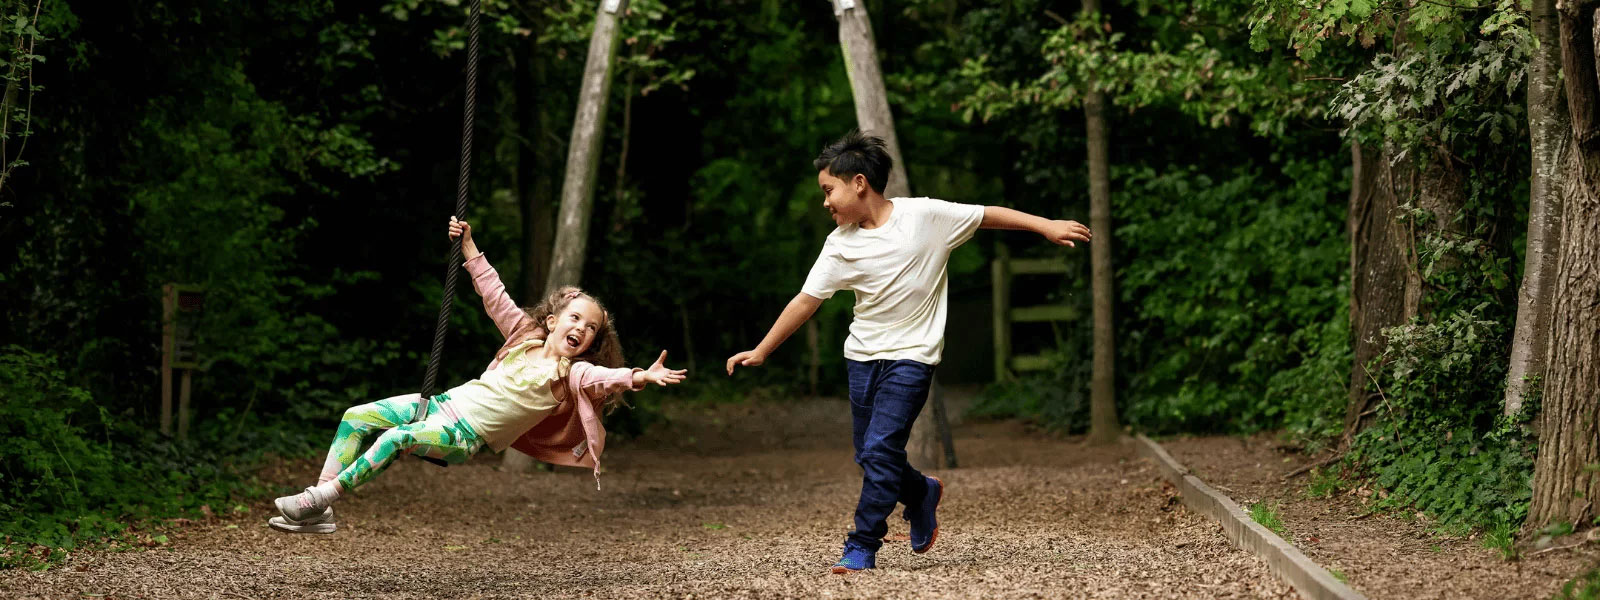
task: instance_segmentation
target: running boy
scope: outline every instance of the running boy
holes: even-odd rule
[[[875,568],[875,554],[887,532],[887,519],[897,504],[905,504],[903,515],[909,522],[912,551],[923,554],[933,546],[939,530],[935,513],[945,487],[940,479],[924,476],[908,463],[905,447],[913,424],[927,398],[935,367],[940,360],[947,309],[946,263],[951,252],[980,229],[1033,230],[1055,244],[1071,246],[1091,239],[1090,229],[1074,221],[1047,219],[1003,207],[958,204],[927,198],[886,198],[882,195],[892,164],[882,139],[853,131],[824,149],[814,162],[825,206],[838,226],[828,237],[800,293],[791,300],[758,346],[727,359],[730,376],[737,366],[758,366],[839,289],[855,291],[854,318],[843,350],[848,374],[856,461],[865,472],[854,519],[855,529],[848,536],[841,559],[831,569],[836,574]]]

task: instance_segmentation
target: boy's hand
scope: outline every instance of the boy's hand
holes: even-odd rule
[[[1092,238],[1092,233],[1089,228],[1075,221],[1067,220],[1053,220],[1048,223],[1040,233],[1048,240],[1058,245],[1065,245],[1071,247],[1075,247],[1074,241],[1089,242]]]
[[[652,364],[650,368],[639,372],[635,376],[637,381],[644,383],[655,383],[660,386],[665,386],[682,382],[686,377],[686,370],[673,370],[666,367],[663,363],[668,353],[664,349],[659,358]]]
[[[762,365],[767,355],[756,350],[751,350],[738,353],[728,359],[726,365],[728,374],[732,375],[736,366],[747,366],[752,367]]]

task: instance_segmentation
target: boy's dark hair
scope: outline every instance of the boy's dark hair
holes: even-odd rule
[[[826,170],[836,177],[848,181],[858,174],[863,175],[874,191],[882,194],[886,186],[892,166],[892,160],[887,151],[885,141],[881,138],[865,134],[853,128],[848,134],[824,148],[812,164],[819,171]]]

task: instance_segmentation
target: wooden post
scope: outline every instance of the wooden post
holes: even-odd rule
[[[162,290],[162,323],[161,384],[161,395],[159,421],[159,430],[162,435],[171,435],[172,391],[172,353],[174,349],[174,325],[173,320],[176,301],[176,292],[174,284],[164,284]]]
[[[202,367],[195,338],[198,321],[204,308],[203,290],[195,286],[170,283],[162,286],[161,412],[159,419],[162,435],[172,435],[172,377],[174,369],[182,369],[178,416],[178,439],[186,438],[190,420],[190,397],[192,370]]]
[[[182,369],[178,410],[178,418],[177,439],[186,441],[191,420],[190,400],[191,396],[191,379],[192,369]]]
[[[996,256],[991,266],[995,382],[1003,381],[1010,378],[1009,364],[1011,342],[1009,313],[1010,293],[1009,253],[1005,244],[996,244]]]

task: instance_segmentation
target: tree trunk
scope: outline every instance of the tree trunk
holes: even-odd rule
[[[542,300],[547,272],[551,261],[552,215],[553,181],[550,174],[554,169],[551,153],[543,140],[550,130],[547,115],[548,104],[540,101],[537,93],[546,83],[544,62],[538,54],[536,39],[530,39],[519,54],[523,64],[516,65],[515,86],[517,97],[524,108],[527,121],[518,142],[515,187],[522,219],[520,256],[523,266],[515,288],[523,304],[532,305]]]
[[[864,132],[885,139],[893,163],[889,179],[882,193],[888,198],[908,197],[910,193],[906,169],[898,141],[877,56],[876,44],[868,14],[861,0],[847,0],[854,8],[841,9],[841,0],[832,0],[839,23],[839,37],[845,65],[853,96],[859,128]]]
[[[904,159],[900,149],[877,55],[877,51],[870,20],[865,7],[860,0],[832,0],[839,23],[840,44],[852,90],[859,128],[863,131],[884,139],[893,162],[890,176],[883,193],[887,198],[910,197],[910,191]],[[922,412],[914,423],[907,449],[909,459],[914,465],[937,466],[941,464],[940,441],[950,439],[947,423],[934,417],[934,404],[943,402],[943,396],[931,393]],[[953,447],[947,447],[944,454],[954,456]],[[849,8],[841,6],[846,2],[853,6]]]
[[[554,248],[550,271],[546,280],[546,289],[554,289],[563,285],[576,285],[581,281],[590,219],[593,207],[593,194],[599,163],[603,129],[616,51],[619,41],[620,13],[626,9],[626,0],[621,0],[614,6],[607,0],[598,9],[580,90],[579,99],[569,146]]]
[[[599,156],[614,60],[619,39],[620,13],[626,10],[626,0],[618,0],[614,6],[610,0],[606,0],[598,10],[581,85],[568,153],[556,239],[552,252],[552,260],[545,286],[547,292],[564,285],[580,284],[586,249],[588,227],[593,206],[593,192],[599,164]],[[520,452],[511,451],[504,454],[502,469],[514,471],[526,471],[533,463],[532,458]]]
[[[1353,356],[1344,435],[1347,441],[1371,423],[1378,409],[1375,404],[1382,396],[1375,388],[1381,369],[1373,363],[1382,355],[1386,344],[1381,330],[1406,323],[1414,317],[1432,319],[1432,307],[1427,304],[1427,287],[1418,258],[1418,246],[1427,235],[1457,238],[1467,236],[1466,223],[1459,218],[1467,195],[1463,173],[1445,155],[1418,154],[1396,161],[1388,148],[1369,161],[1365,147],[1352,146],[1354,168],[1348,225],[1351,238],[1352,293],[1350,314]],[[1405,215],[1406,204],[1433,216],[1420,225]],[[1459,260],[1446,255],[1433,269],[1449,269]]]
[[[1564,201],[1551,323],[1550,347],[1539,422],[1539,448],[1534,471],[1533,494],[1525,527],[1533,531],[1554,523],[1566,523],[1580,528],[1593,525],[1596,514],[1595,499],[1600,497],[1600,359],[1600,127],[1595,110],[1600,100],[1600,76],[1596,71],[1596,41],[1600,39],[1600,10],[1560,3],[1560,39],[1566,95],[1572,122],[1574,147]]]
[[[1095,240],[1091,243],[1093,322],[1093,360],[1091,386],[1091,415],[1088,441],[1097,445],[1116,441],[1121,433],[1116,412],[1115,383],[1114,286],[1112,259],[1112,231],[1109,180],[1108,124],[1105,114],[1106,101],[1102,93],[1092,92],[1084,97],[1090,191],[1090,221]],[[1083,0],[1082,12],[1093,15],[1099,12],[1099,0]]]
[[[1404,285],[1407,268],[1396,217],[1399,203],[1389,178],[1392,174],[1386,153],[1369,151],[1357,143],[1352,143],[1352,180],[1347,223],[1350,245],[1351,292],[1349,316],[1354,358],[1351,370],[1345,429],[1347,437],[1362,428],[1363,418],[1376,394],[1367,390],[1376,375],[1368,370],[1383,350],[1382,329],[1404,322]]]
[[[1561,196],[1568,167],[1565,159],[1571,146],[1571,129],[1565,99],[1561,89],[1559,19],[1555,11],[1555,0],[1533,0],[1531,29],[1539,42],[1530,59],[1527,103],[1528,107],[1532,151],[1529,216],[1523,279],[1519,290],[1517,314],[1503,404],[1504,414],[1511,416],[1520,412],[1525,400],[1544,373],[1550,330],[1550,319],[1561,215]]]

